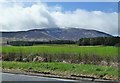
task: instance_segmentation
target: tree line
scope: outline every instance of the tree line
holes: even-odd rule
[[[120,37],[97,37],[93,38],[82,38],[78,41],[78,45],[81,46],[93,46],[98,45],[111,46],[120,46]]]
[[[43,41],[7,41],[8,46],[9,45],[18,46],[30,46],[42,44],[78,44],[80,46],[93,46],[97,45],[112,46],[120,46],[120,37],[96,37],[94,38],[82,38],[77,41],[69,40],[57,40]]]
[[[42,44],[76,44],[76,41],[68,40],[52,40],[48,41],[7,41],[8,46],[9,45],[18,46],[30,46]]]

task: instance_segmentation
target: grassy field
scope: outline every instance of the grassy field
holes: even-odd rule
[[[64,76],[68,75],[66,76],[74,75],[79,76],[84,75],[97,76],[99,79],[102,75],[103,77],[104,78],[118,78],[118,69],[113,67],[103,66],[99,66],[87,64],[86,65],[78,64],[61,63],[55,62],[50,62],[52,63],[46,62],[48,63],[44,62],[39,63],[41,62],[11,62],[3,61],[2,64],[3,69],[18,69],[26,71],[26,70],[28,71],[43,72],[49,72],[50,74],[63,75],[63,76],[66,75]]]
[[[100,56],[103,57],[109,56],[110,57],[114,57],[118,55],[118,49],[117,47],[107,46],[85,46],[69,45],[40,45],[38,46],[4,46],[2,47],[2,51],[3,55],[5,52],[5,54],[10,53],[18,53],[31,54],[35,54],[37,53],[42,54],[46,53],[44,54],[79,54],[83,55],[88,54],[90,55],[95,54]]]
[[[113,66],[117,66],[117,62],[119,57],[118,56],[118,47],[108,46],[85,46],[69,45],[40,45],[38,46],[4,46],[2,47],[2,51],[3,57],[1,58],[5,61],[23,61],[23,59],[27,58],[27,61],[31,62],[32,61],[38,61],[37,59],[35,60],[35,58],[39,56],[40,57],[44,58],[44,61],[41,62],[61,62],[72,63],[89,64],[100,65]]]

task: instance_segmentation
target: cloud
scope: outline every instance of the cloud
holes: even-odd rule
[[[77,27],[87,29],[93,29],[105,32],[112,34],[117,34],[118,28],[118,14],[116,12],[110,13],[106,13],[99,11],[95,11],[89,12],[84,10],[78,9],[77,10],[70,12],[64,12],[66,13],[59,12],[55,12],[51,14],[54,16],[54,17],[58,26],[63,27]]]
[[[1,13],[0,14],[0,26],[2,26],[1,32],[2,31],[10,31],[27,30],[37,28],[37,29],[42,28],[43,28],[61,27],[62,28],[75,27],[87,29],[93,29],[109,33],[115,35],[119,33],[117,33],[118,31],[118,13],[115,12],[109,13],[104,12],[100,11],[90,11],[79,9],[77,9],[73,11],[62,11],[62,7],[58,6],[48,6],[47,4],[43,3],[35,3],[31,5],[33,6],[24,6],[24,3],[19,3],[21,4],[15,3],[1,3],[0,6],[0,12],[3,12]]]

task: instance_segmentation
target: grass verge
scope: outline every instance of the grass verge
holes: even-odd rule
[[[99,66],[87,64],[71,64],[67,63],[53,62],[50,63],[46,62],[40,62],[42,63],[38,62],[13,62],[3,61],[2,64],[2,68],[5,69],[16,69],[16,70],[18,69],[19,70],[39,73],[51,74],[63,76],[86,76],[99,78],[103,79],[101,78],[112,79],[118,79],[118,69],[113,67],[103,66]]]

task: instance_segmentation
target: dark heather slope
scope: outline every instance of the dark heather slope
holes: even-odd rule
[[[112,36],[106,33],[94,30],[81,29],[77,28],[62,29],[60,28],[47,28],[45,29],[35,29],[26,31],[10,32],[2,32],[2,37],[5,38],[13,38],[28,39],[40,39],[51,40],[55,40],[59,39],[64,40],[80,40],[78,39],[83,38],[98,37],[107,37]]]

